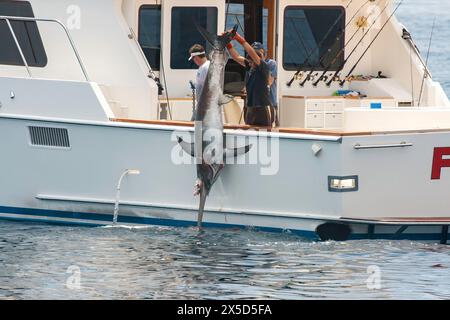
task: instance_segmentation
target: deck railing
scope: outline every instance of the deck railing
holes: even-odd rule
[[[58,20],[54,19],[44,19],[28,17],[3,16],[0,16],[0,20],[5,20],[10,31],[13,37],[15,43],[19,52],[23,63],[27,70],[27,72],[30,78],[33,78],[30,68],[27,62],[21,46],[18,40],[15,32],[11,24],[11,21],[18,21],[41,22],[54,23],[62,28],[66,36],[75,55],[79,65],[83,73],[85,79],[88,83],[90,81],[85,67],[80,56],[73,40],[68,30],[64,24]]]

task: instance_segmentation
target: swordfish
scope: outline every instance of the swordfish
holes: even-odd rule
[[[201,229],[205,204],[212,187],[217,180],[225,165],[225,160],[229,157],[236,157],[246,153],[250,150],[251,145],[240,148],[230,149],[225,149],[224,144],[223,121],[222,110],[223,106],[231,101],[232,97],[225,96],[223,92],[225,68],[228,58],[228,54],[225,47],[232,41],[236,34],[237,26],[231,31],[226,32],[220,36],[212,35],[201,27],[197,25],[198,30],[202,35],[212,46],[212,50],[209,56],[210,60],[210,65],[204,87],[197,106],[195,121],[195,134],[194,143],[188,143],[179,137],[178,142],[185,152],[196,158],[197,170],[197,180],[194,189],[194,196],[200,196],[198,216],[198,228]]]

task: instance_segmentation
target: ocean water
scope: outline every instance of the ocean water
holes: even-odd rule
[[[152,227],[144,228],[86,228],[51,226],[43,224],[0,222],[0,299],[450,299],[450,247],[430,242],[386,241],[314,242],[288,234],[273,234],[260,232],[210,229],[200,233],[193,229]],[[397,15],[411,32],[422,52],[427,52],[433,17],[437,16],[437,21],[429,64],[435,79],[440,81],[450,95],[450,1],[426,0],[406,0]]]
[[[429,68],[434,80],[439,81],[449,97],[450,95],[450,1],[434,0],[405,0],[398,11],[397,16],[400,22],[404,24],[411,33],[425,60],[430,47],[429,64]],[[432,33],[434,19],[436,19],[435,29],[434,30],[431,45],[429,47],[431,33]]]
[[[151,227],[134,229],[124,228],[76,228],[17,223],[0,223],[0,298],[5,299],[450,299],[450,264],[449,247],[426,242],[386,241],[313,242],[288,234],[276,234],[244,231],[209,229],[199,234],[196,229]]]

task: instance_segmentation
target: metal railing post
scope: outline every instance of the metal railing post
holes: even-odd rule
[[[84,76],[86,81],[89,82],[90,80],[88,74],[77,49],[73,40],[69,32],[63,23],[58,20],[54,19],[43,19],[27,17],[2,16],[0,15],[0,20],[5,20],[7,23],[15,41],[23,60],[28,72],[31,78],[31,72],[19,43],[10,23],[10,21],[20,21],[43,22],[57,23],[64,31],[74,53],[80,67]]]
[[[14,40],[17,47],[21,56],[23,62],[27,70],[29,77],[32,78],[31,70],[30,69],[23,52],[21,47],[19,43],[15,33],[13,29],[9,19],[5,19],[6,22],[9,28]]]
[[[88,76],[88,75],[77,49],[71,36],[64,24],[57,20],[54,21],[54,22],[60,25],[63,29],[66,34],[67,37],[73,50],[76,57],[81,68],[85,78],[88,83],[90,80]]]

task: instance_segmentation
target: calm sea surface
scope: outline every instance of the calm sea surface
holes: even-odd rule
[[[192,229],[151,227],[138,229],[116,228],[77,228],[18,223],[0,222],[0,299],[242,299],[248,298],[291,299],[323,298],[328,299],[450,299],[450,248],[429,242],[390,241],[364,241],[315,243],[287,234],[272,234],[249,231],[207,230],[201,234]],[[411,31],[422,52],[426,55],[433,17],[438,17],[430,58],[430,70],[450,95],[450,2],[434,0],[406,0],[399,13],[399,17]]]

